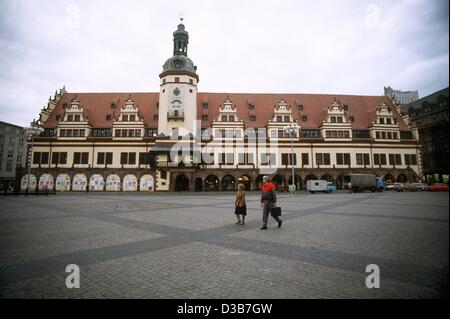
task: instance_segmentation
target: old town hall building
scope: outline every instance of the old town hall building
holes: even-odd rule
[[[399,112],[401,105],[388,96],[368,96],[309,94],[278,94],[202,93],[197,91],[199,79],[197,68],[188,56],[189,35],[181,22],[173,35],[173,56],[164,63],[160,79],[160,91],[139,93],[72,93],[64,89],[58,90],[41,111],[39,119],[32,124],[44,129],[42,133],[34,138],[31,161],[31,176],[27,175],[28,168],[17,169],[21,188],[25,190],[30,179],[32,189],[53,189],[59,191],[180,191],[234,190],[237,183],[244,183],[247,189],[258,189],[263,175],[270,175],[280,191],[292,183],[291,164],[295,166],[295,182],[298,189],[303,189],[308,179],[324,179],[335,182],[340,189],[343,185],[343,177],[350,172],[373,173],[387,181],[415,181],[422,177],[417,133],[409,129]],[[294,137],[294,156],[291,155],[291,137],[283,128],[290,124],[296,124],[301,127]]]

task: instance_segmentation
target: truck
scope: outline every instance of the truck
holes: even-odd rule
[[[350,174],[344,176],[343,183],[344,181],[344,187],[348,188],[349,183],[351,183],[351,188],[353,192],[363,192],[369,190],[373,192],[377,191],[381,192],[385,189],[385,185],[382,179],[373,174]]]
[[[325,180],[308,180],[307,183],[307,191],[308,191],[313,194],[317,192],[331,193],[336,191],[336,188],[333,183],[329,182]]]

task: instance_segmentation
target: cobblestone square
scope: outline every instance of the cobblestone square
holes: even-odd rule
[[[448,285],[449,218],[449,193],[399,193],[395,192],[351,194],[340,192],[331,195],[302,193],[292,196],[280,193],[278,201],[283,210],[283,226],[279,229],[272,219],[268,231],[261,231],[261,211],[258,192],[247,192],[248,215],[245,226],[235,225],[234,206],[234,193],[60,193],[55,196],[0,197],[0,298],[264,298],[445,298]],[[380,289],[366,289],[366,267],[371,263],[380,267]],[[80,266],[80,289],[66,288],[66,267],[69,263]]]

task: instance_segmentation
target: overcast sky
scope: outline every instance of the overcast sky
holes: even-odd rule
[[[383,95],[383,85],[404,90],[418,90],[421,97],[448,86],[449,70],[448,0],[274,0],[270,1],[230,0],[223,1],[201,0],[172,1],[136,0],[67,0],[0,0],[0,120],[27,126],[46,103],[49,96],[64,85],[69,92],[159,92],[159,77],[164,61],[172,55],[172,33],[176,28],[181,13],[190,36],[188,55],[198,67],[200,92],[334,93],[338,94]]]

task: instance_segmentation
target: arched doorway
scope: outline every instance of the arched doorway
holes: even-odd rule
[[[235,179],[234,177],[230,175],[227,175],[222,178],[222,190],[225,191],[231,191],[235,190]]]
[[[197,177],[195,181],[195,191],[197,192],[201,192],[203,189],[203,182],[201,177]]]
[[[213,175],[209,175],[205,180],[205,190],[208,191],[218,191],[219,189],[219,179],[217,176]]]
[[[247,191],[251,190],[251,178],[249,176],[245,175],[244,175],[240,177],[239,178],[238,180],[239,184],[243,184],[245,186],[245,190]]]
[[[386,185],[387,184],[389,185],[394,183],[395,182],[395,178],[390,174],[386,174],[383,179]]]
[[[56,181],[56,191],[70,191],[70,177],[66,174],[61,174],[57,176]]]
[[[295,180],[296,190],[298,190],[302,189],[302,180],[300,176],[296,174],[295,176]],[[289,178],[288,183],[288,185],[292,185],[292,174]]]
[[[106,182],[106,191],[120,191],[121,189],[121,180],[119,176],[115,174],[112,174],[108,176]]]
[[[132,174],[127,174],[123,179],[123,191],[126,192],[133,192],[137,191],[137,186],[138,184],[136,176]]]
[[[93,174],[90,178],[89,187],[91,192],[92,191],[103,191],[104,189],[104,180],[102,175],[98,174]]]
[[[272,182],[275,186],[275,189],[279,191],[284,191],[285,189],[285,180],[284,176],[280,175],[276,175],[272,178]]]
[[[140,181],[140,188],[139,188],[141,192],[150,192],[154,191],[154,179],[152,175],[148,174],[141,176]]]
[[[37,183],[37,179],[35,175],[31,174],[29,175],[27,174],[23,176],[21,180],[21,191],[26,191],[29,187],[29,191],[35,191]],[[30,182],[30,186],[28,187],[28,181]]]
[[[177,177],[175,181],[175,191],[183,192],[184,191],[189,191],[189,179],[183,174],[178,176]]]
[[[79,191],[83,192],[86,191],[86,187],[88,182],[86,176],[83,174],[77,174],[73,177],[72,190],[75,191]]]
[[[49,174],[44,174],[40,176],[39,181],[39,189],[40,191],[47,190],[53,190],[54,184],[53,176]]]
[[[401,183],[407,183],[408,181],[408,179],[406,175],[404,174],[400,174],[397,179],[398,182]]]

